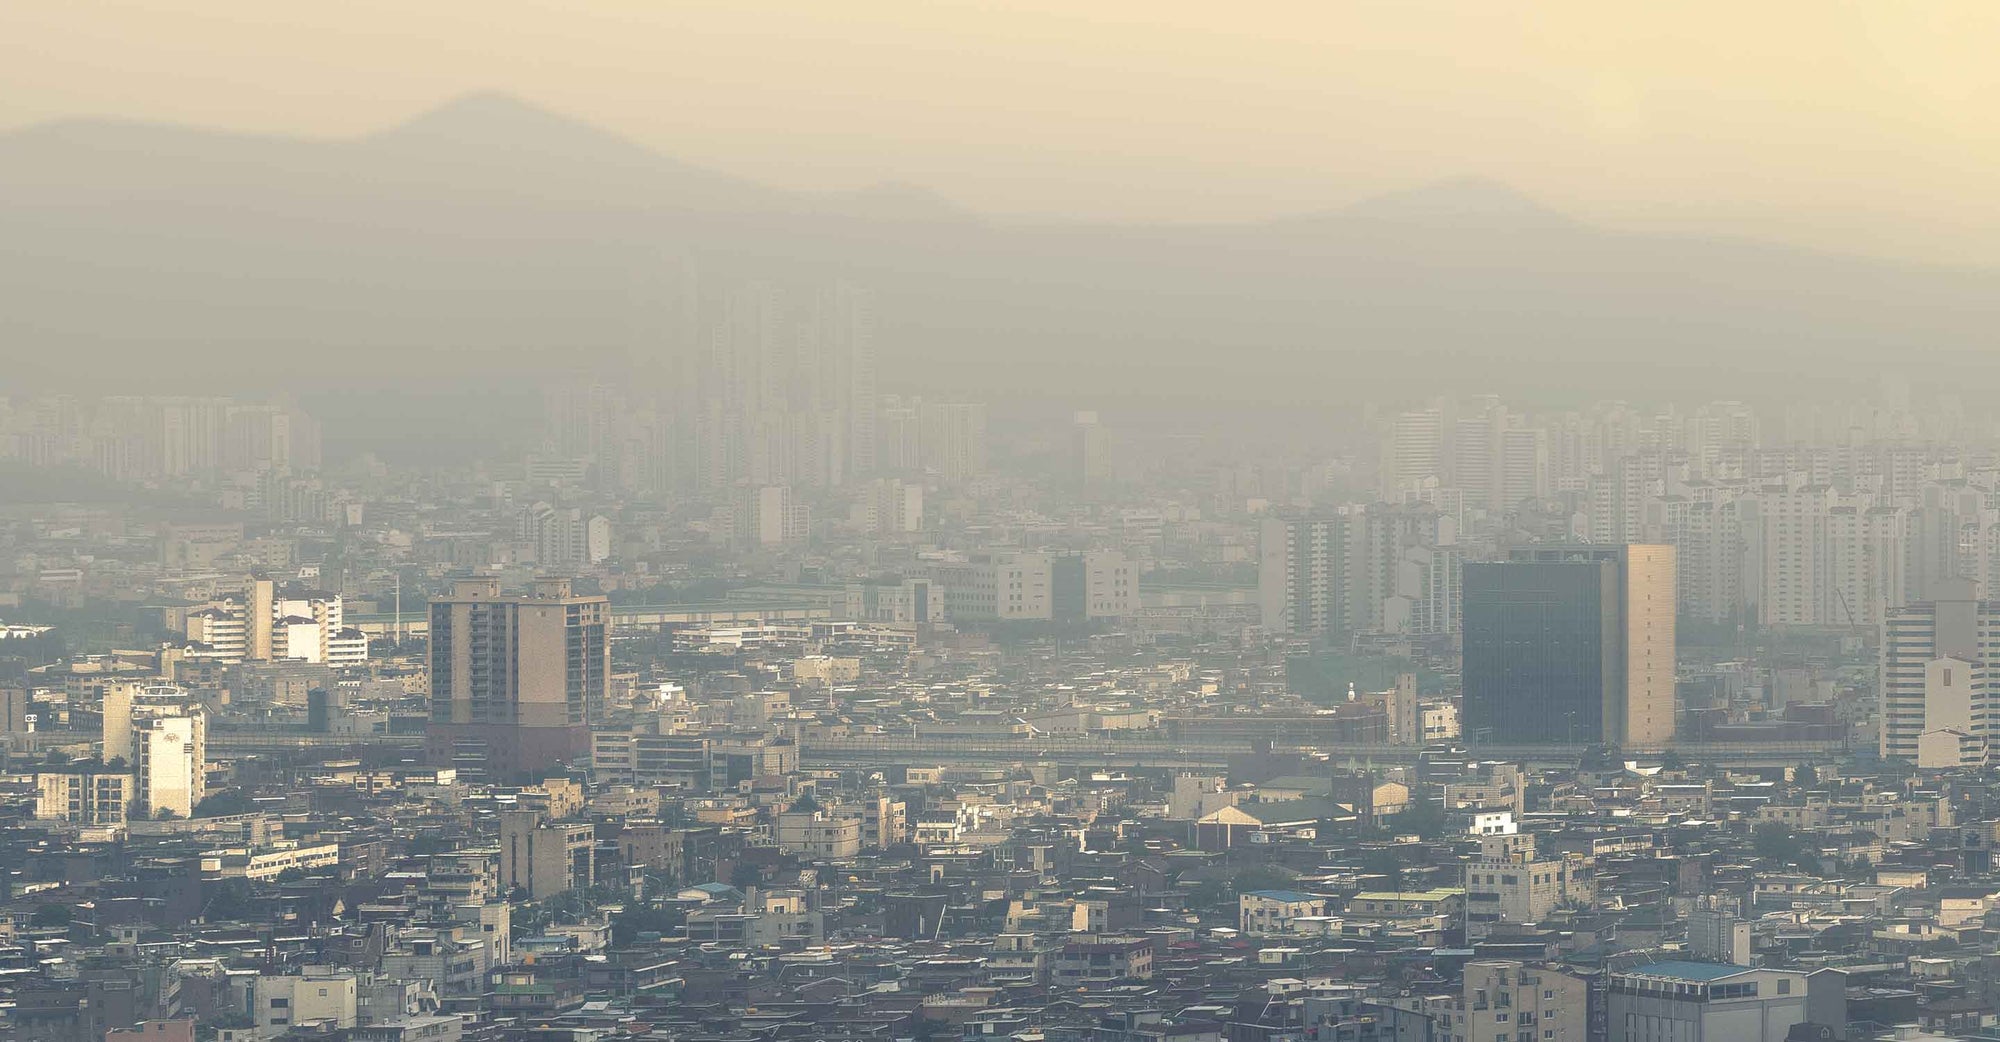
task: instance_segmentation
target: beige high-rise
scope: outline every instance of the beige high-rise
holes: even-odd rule
[[[609,603],[605,597],[573,595],[568,580],[537,580],[526,594],[503,594],[496,579],[458,581],[452,595],[432,601],[430,625],[431,718],[427,731],[432,763],[496,778],[544,774],[588,753],[587,721],[602,708],[609,669]]]
[[[1675,672],[1677,583],[1675,547],[1668,545],[1636,544],[1625,547],[1624,567],[1625,684],[1617,714],[1607,717],[1607,732],[1616,736],[1620,748],[1655,748],[1672,741],[1676,730]]]

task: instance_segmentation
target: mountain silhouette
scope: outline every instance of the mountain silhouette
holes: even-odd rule
[[[0,135],[0,331],[15,386],[96,384],[195,391],[536,388],[559,374],[654,380],[659,361],[691,349],[665,315],[669,281],[690,266],[712,285],[745,278],[806,286],[844,278],[876,289],[882,386],[999,398],[1020,393],[1095,399],[1158,396],[1351,407],[1455,386],[1560,402],[1603,395],[1743,397],[1858,379],[1915,364],[1938,378],[1983,387],[2000,282],[1993,272],[1892,263],[1748,241],[1626,234],[1589,226],[1495,181],[1456,178],[1297,218],[1213,225],[989,222],[920,187],[891,184],[849,193],[793,193],[679,162],[623,137],[497,93],[462,98],[377,134],[334,140],[258,136],[112,120],[66,120]]]

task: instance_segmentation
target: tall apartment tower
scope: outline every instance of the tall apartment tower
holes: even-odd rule
[[[133,683],[119,683],[106,686],[101,709],[102,729],[101,755],[106,762],[122,761],[135,779],[128,813],[135,818],[153,818],[165,814],[187,819],[205,796],[205,760],[206,714],[199,705],[189,700],[186,690],[169,685],[146,686]]]
[[[869,291],[843,283],[830,291],[825,307],[823,335],[833,356],[834,392],[839,413],[844,414],[845,472],[851,479],[875,475],[880,464],[877,423],[877,361],[874,334],[873,296]]]
[[[1259,594],[1262,625],[1269,633],[1296,636],[1314,636],[1348,629],[1348,600],[1345,590],[1349,570],[1350,540],[1353,527],[1347,514],[1294,517],[1266,517],[1260,525]]]
[[[1671,545],[1583,545],[1519,547],[1503,562],[1465,564],[1463,639],[1464,733],[1474,741],[1502,745],[1601,743],[1627,749],[1660,748],[1674,738],[1675,558]]]
[[[958,485],[983,475],[986,467],[986,412],[983,404],[924,402],[919,407],[919,461],[922,469],[946,485]]]
[[[1382,475],[1383,497],[1391,501],[1400,501],[1402,489],[1445,477],[1446,441],[1446,418],[1441,408],[1432,408],[1401,413],[1393,419],[1383,446]]]
[[[1112,471],[1108,433],[1095,411],[1079,411],[1074,414],[1072,428],[1072,463],[1078,483],[1087,486],[1100,485],[1110,479]]]
[[[1931,767],[1981,766],[1987,762],[1992,733],[1989,714],[1995,682],[1982,649],[2000,645],[2000,603],[1977,600],[1974,584],[1966,579],[1937,582],[1935,600],[1888,611],[1881,625],[1880,702],[1881,713],[1880,754]]]
[[[573,594],[568,579],[538,579],[525,594],[503,594],[497,579],[483,578],[456,582],[452,595],[432,601],[430,624],[431,719],[426,732],[431,763],[454,766],[476,777],[510,779],[547,772],[588,753],[588,721],[602,709],[609,671],[608,598]]]

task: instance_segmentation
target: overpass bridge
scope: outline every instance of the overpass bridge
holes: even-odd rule
[[[824,604],[790,602],[726,601],[667,605],[611,605],[609,628],[614,636],[635,635],[684,627],[707,626],[728,627],[773,624],[804,624],[834,619],[834,612]],[[400,613],[350,613],[344,620],[372,639],[386,638],[399,634],[405,638],[428,637],[429,612],[421,606]]]
[[[1004,767],[1024,763],[1051,763],[1080,768],[1165,769],[1222,769],[1234,759],[1265,751],[1290,755],[1325,755],[1337,765],[1390,766],[1414,764],[1422,748],[1374,743],[1295,745],[1226,737],[1175,741],[1160,737],[1040,736],[1018,737],[925,737],[891,734],[800,738],[800,765],[813,768],[916,766]],[[317,734],[289,730],[218,728],[208,732],[207,747],[212,756],[330,751],[370,746],[420,752],[425,741],[421,734]],[[1755,745],[1736,743],[1686,743],[1671,748],[1683,761],[1739,767],[1786,767],[1807,760],[1843,760],[1850,752],[1834,742],[1798,742]],[[1592,750],[1579,746],[1472,746],[1466,755],[1551,768],[1575,767]],[[1626,758],[1651,759],[1666,750],[1624,752]],[[39,747],[58,736],[49,732]]]

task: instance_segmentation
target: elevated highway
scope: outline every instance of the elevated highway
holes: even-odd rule
[[[992,767],[1046,762],[1083,767],[1166,768],[1221,768],[1235,758],[1266,750],[1281,753],[1327,755],[1337,764],[1390,765],[1415,763],[1421,748],[1380,744],[1285,745],[1230,738],[1197,738],[1176,742],[1156,737],[1036,736],[1019,738],[921,737],[906,735],[864,735],[833,738],[802,738],[799,758],[803,766],[821,768],[933,765]],[[1806,759],[1832,759],[1846,755],[1837,742],[1760,745],[1693,743],[1672,748],[1683,761],[1746,767],[1792,766]],[[1539,766],[1575,766],[1590,752],[1581,746],[1501,747],[1473,747],[1470,754],[1480,758],[1524,762]],[[1658,750],[1628,752],[1626,756],[1642,758],[1658,755]]]

